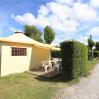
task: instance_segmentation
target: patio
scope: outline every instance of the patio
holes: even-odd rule
[[[36,68],[29,72],[31,73],[38,76],[44,77],[51,78],[60,74],[60,70],[58,69],[60,69],[61,61],[57,59],[54,59],[50,61],[44,61],[42,62],[42,66],[38,68]]]

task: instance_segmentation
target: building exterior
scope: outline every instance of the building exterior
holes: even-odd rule
[[[60,50],[57,48],[53,47],[50,45],[41,43],[30,38],[26,36],[23,33],[17,32],[16,33],[12,35],[9,37],[4,38],[0,38],[0,76],[3,76],[8,75],[13,73],[22,72],[27,70],[31,70],[36,67],[40,67],[42,65],[41,62],[42,61],[46,60],[50,60],[50,54],[51,50]]]

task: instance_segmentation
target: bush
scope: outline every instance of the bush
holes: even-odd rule
[[[95,50],[99,51],[99,42],[96,42],[95,49]]]
[[[61,51],[56,50],[58,51],[53,51],[52,49],[51,54],[52,58],[61,58]]]
[[[93,57],[95,58],[99,58],[99,51],[93,51]]]
[[[88,51],[86,46],[79,42],[75,41],[65,41],[61,43],[61,47],[62,59],[62,66],[63,78],[65,78],[65,80],[80,79],[78,78],[86,73],[86,65],[88,58]]]

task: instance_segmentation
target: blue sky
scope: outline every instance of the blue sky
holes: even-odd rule
[[[1,0],[0,3],[0,23],[1,21],[0,28],[0,34],[1,38],[3,35],[3,37],[11,35],[13,31],[10,30],[10,28],[14,28],[13,29],[15,28],[20,30],[23,29],[23,25],[18,24],[15,20],[11,18],[11,16],[12,14],[17,15],[21,15],[25,13],[33,13],[33,15],[37,16],[37,11],[39,8],[41,4],[45,4],[49,1],[51,0]]]
[[[88,38],[90,34],[92,35],[94,40],[97,41],[99,41],[99,0],[1,0],[0,3],[0,23],[1,21],[0,28],[0,37],[4,37],[8,36],[12,34],[16,31],[23,31],[24,24],[25,25],[34,25],[42,31],[46,25],[48,25],[52,27],[56,33],[56,37],[53,43],[55,45],[64,40],[73,39],[78,40],[84,43],[86,43]]]

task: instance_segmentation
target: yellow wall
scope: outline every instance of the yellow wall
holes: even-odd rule
[[[0,76],[1,74],[1,43],[0,45]]]
[[[31,71],[34,67],[41,67],[42,65],[41,61],[48,60],[50,59],[50,49],[41,48],[36,46],[33,46],[32,53],[31,62],[30,67]]]
[[[31,45],[20,44],[10,43],[2,43],[1,46],[1,76],[3,76],[14,73],[21,72],[22,72],[26,70],[30,70],[28,69],[32,70],[34,67],[38,67],[42,66],[41,60],[42,61],[51,59],[50,58],[50,49],[41,48],[37,46]],[[24,47],[27,48],[27,56],[11,56],[11,47],[15,47],[24,48]]]
[[[30,60],[31,56],[32,48],[31,46],[16,44],[9,44],[3,43],[1,47],[2,52],[0,53],[2,53],[1,56],[1,76],[7,75],[12,73],[21,72],[22,72],[29,69],[30,62],[31,58]],[[27,48],[27,56],[11,56],[11,47],[23,47]]]

